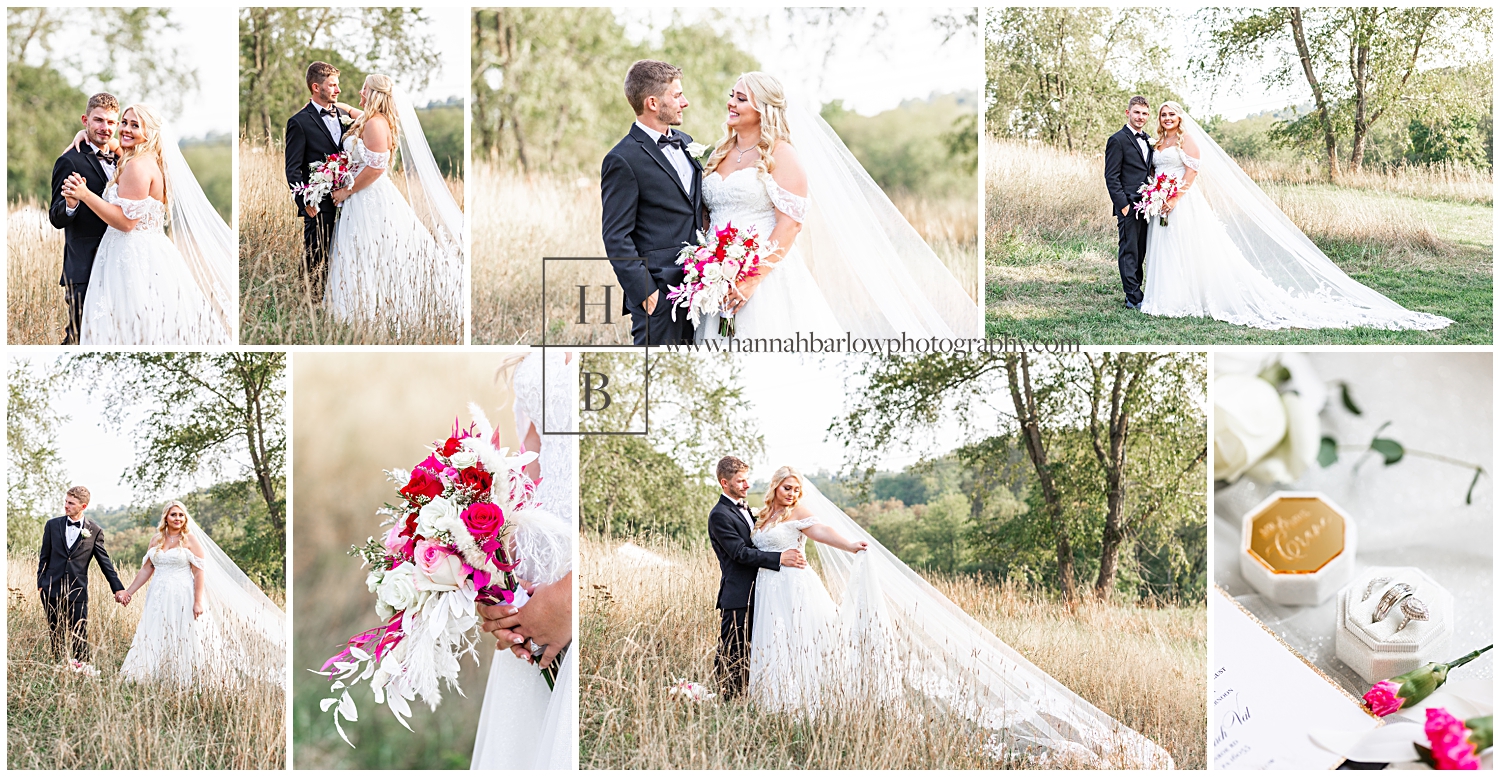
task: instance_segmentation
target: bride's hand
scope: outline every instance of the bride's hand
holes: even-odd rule
[[[72,141],[64,150],[63,152],[80,150],[82,146],[87,139],[87,134],[85,130],[79,130],[75,135]]]
[[[341,204],[351,196],[353,192],[352,189],[346,188],[333,190],[330,195],[331,199],[337,204]]]
[[[743,281],[731,288],[726,298],[725,305],[726,311],[732,315],[738,313],[749,300],[764,278],[757,275]]]
[[[867,550],[869,546],[869,543],[865,541],[857,541],[853,543],[853,550],[850,552],[856,553],[863,552]]]
[[[193,616],[196,621],[199,617],[204,613],[205,609],[202,603],[196,600],[195,601],[193,607]]]

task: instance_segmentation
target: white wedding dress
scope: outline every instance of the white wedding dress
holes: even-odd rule
[[[538,667],[514,655],[508,648],[494,650],[470,768],[500,770],[576,770],[578,766],[577,732],[578,716],[578,645],[576,641],[564,653],[553,688],[549,688]],[[542,475],[534,493],[542,509],[522,512],[515,536],[519,561],[516,573],[520,578],[538,583],[553,583],[571,572],[577,537],[577,436],[543,434],[539,460]],[[555,349],[533,350],[516,369],[513,381],[518,437],[524,439],[528,426],[534,424],[540,432],[545,402],[547,431],[577,431],[578,353],[565,363],[565,353]],[[542,358],[547,359],[545,392],[542,381]]]
[[[785,522],[751,535],[757,549],[775,552],[805,547],[805,529],[822,522],[847,539],[867,541],[868,549],[855,554],[819,547],[822,581],[813,569],[758,570],[750,644],[749,698],[768,711],[808,715],[833,707],[877,708],[885,715],[910,718],[912,725],[926,725],[933,713],[958,716],[990,732],[984,749],[1003,766],[1044,765],[1123,769],[1173,768],[1173,760],[1164,749],[1112,718],[1025,659],[904,564],[806,480],[801,504],[817,517]]]
[[[1313,329],[1366,327],[1389,330],[1434,330],[1453,323],[1438,315],[1411,311],[1353,280],[1324,255],[1192,120],[1183,115],[1183,128],[1199,143],[1201,159],[1190,158],[1178,145],[1154,153],[1154,170],[1182,181],[1189,168],[1199,171],[1194,182],[1169,215],[1167,227],[1152,218],[1148,228],[1142,313],[1168,317],[1207,317],[1239,325],[1263,329]]]
[[[349,322],[369,321],[405,326],[460,327],[464,308],[461,247],[437,240],[386,172],[373,183],[348,197],[340,209],[330,248],[328,276],[324,304],[337,320]],[[391,152],[372,152],[352,133],[344,141],[343,147],[350,159],[354,176],[366,168],[387,169],[391,162]]]
[[[224,319],[220,317],[176,245],[166,236],[167,208],[163,202],[149,197],[137,200],[120,198],[117,184],[111,183],[104,191],[103,200],[120,207],[127,218],[140,220],[129,233],[109,226],[100,242],[90,277],[82,315],[81,345],[214,345],[231,343],[231,335]]]

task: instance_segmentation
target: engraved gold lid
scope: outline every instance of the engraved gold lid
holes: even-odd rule
[[[1317,572],[1341,554],[1345,548],[1345,518],[1339,511],[1322,498],[1315,496],[1282,496],[1275,499],[1254,515],[1250,521],[1248,551],[1250,556],[1274,574],[1308,574]]]

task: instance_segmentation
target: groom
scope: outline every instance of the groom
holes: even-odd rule
[[[711,543],[721,569],[721,580],[716,606],[721,612],[721,630],[714,670],[716,684],[723,699],[730,700],[743,693],[748,682],[749,662],[749,637],[753,623],[754,585],[760,568],[778,571],[783,567],[806,568],[806,562],[800,550],[792,549],[779,553],[759,550],[751,542],[753,519],[745,500],[750,484],[748,476],[749,466],[736,457],[726,456],[717,463],[717,474],[722,491],[721,497],[709,513],[708,526]]]
[[[88,600],[88,569],[91,558],[97,561],[118,602],[125,605],[128,599],[103,543],[103,528],[82,516],[90,500],[90,491],[82,486],[73,486],[65,496],[65,515],[51,519],[45,524],[39,557],[37,584],[51,634],[51,645],[54,658],[65,659],[67,652],[67,643],[71,637],[73,658],[86,664],[90,657],[87,636]]]
[[[1131,207],[1142,198],[1138,190],[1152,176],[1154,151],[1149,137],[1143,130],[1151,116],[1149,102],[1143,96],[1133,96],[1128,102],[1125,126],[1108,138],[1105,151],[1104,176],[1117,221],[1118,235],[1118,266],[1126,298],[1126,308],[1139,310],[1142,300],[1143,264],[1147,238],[1147,224]]]
[[[308,104],[288,120],[285,132],[285,176],[290,187],[307,182],[310,165],[340,151],[345,128],[353,121],[350,115],[337,107],[336,102],[339,95],[339,70],[327,62],[315,61],[307,68],[305,81],[311,96]],[[330,201],[318,206],[305,204],[301,195],[294,194],[294,202],[303,223],[305,277],[314,301],[321,300],[323,287],[327,274],[327,256],[333,232],[337,210]]]
[[[681,125],[683,110],[689,106],[682,89],[680,68],[658,60],[637,60],[625,77],[624,92],[637,118],[626,136],[604,158],[601,172],[602,240],[623,292],[623,310],[631,315],[633,344],[641,346],[692,342],[694,327],[682,310],[672,321],[671,303],[666,300],[668,286],[683,283],[683,270],[674,262],[683,244],[695,242],[695,232],[707,224],[701,188],[702,167],[687,151],[692,138],[672,127]]]
[[[119,104],[117,98],[107,93],[98,93],[89,98],[82,120],[87,142],[75,149],[71,148],[55,161],[51,180],[52,196],[49,209],[49,220],[53,227],[64,230],[65,247],[63,267],[60,283],[64,288],[69,317],[62,345],[78,345],[81,332],[81,318],[93,263],[107,225],[98,215],[75,199],[62,196],[62,185],[75,172],[83,177],[89,190],[101,197],[108,182],[114,175],[117,159],[115,154],[106,150],[119,122]]]

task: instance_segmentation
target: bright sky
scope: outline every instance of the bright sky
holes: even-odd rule
[[[439,69],[434,73],[426,91],[412,94],[412,102],[421,107],[431,100],[445,100],[452,96],[464,97],[470,92],[469,49],[471,16],[468,7],[446,7],[423,7],[423,13],[429,18],[428,31],[438,44],[441,58]]]
[[[845,22],[833,55],[824,66],[823,57],[828,39],[826,31],[813,34],[804,22],[788,17],[785,10],[755,11],[744,9],[695,9],[665,7],[618,9],[614,12],[634,41],[645,40],[650,30],[667,26],[677,14],[686,25],[705,19],[721,29],[730,27],[767,72],[781,80],[792,95],[807,94],[821,103],[843,98],[846,107],[869,116],[898,106],[903,99],[928,97],[932,92],[982,91],[983,71],[977,32],[957,35],[945,44],[941,33],[930,22],[935,12],[947,9],[896,8],[868,9],[854,22]],[[883,27],[877,24],[877,12],[884,11]],[[954,8],[953,13],[961,16],[966,9]]]
[[[756,419],[765,442],[766,456],[752,462],[752,481],[767,480],[779,466],[789,464],[809,474],[825,469],[834,474],[844,470],[845,448],[839,441],[826,437],[829,424],[845,411],[846,392],[844,378],[856,372],[864,361],[861,357],[848,355],[821,358],[812,355],[738,354],[742,381],[751,407],[748,413]],[[950,413],[936,434],[915,441],[914,447],[896,446],[881,452],[869,462],[881,470],[898,470],[919,460],[923,454],[936,455],[952,450],[963,441],[963,431]],[[768,375],[785,376],[775,380],[763,379]],[[989,427],[998,428],[998,420]]]
[[[174,120],[181,138],[197,137],[212,131],[233,134],[237,126],[238,88],[238,26],[236,9],[232,7],[182,6],[172,10],[183,30],[181,40],[172,42],[172,47],[181,50],[183,59],[196,65],[200,89],[183,102],[188,109]]]
[[[54,393],[55,409],[70,418],[61,425],[56,443],[59,453],[64,462],[66,475],[71,484],[88,486],[92,496],[91,509],[108,508],[131,504],[134,500],[133,490],[122,482],[122,475],[135,459],[135,446],[129,423],[122,429],[107,430],[104,421],[104,409],[99,392],[84,386],[74,386]],[[12,355],[12,360],[32,365],[51,364],[58,356],[44,353],[40,354]],[[186,485],[180,490],[184,492],[214,483],[214,478],[206,477],[195,483]],[[60,516],[62,495],[59,494],[56,508]],[[237,468],[237,463],[228,463],[226,467]],[[243,463],[248,465],[248,454]]]

